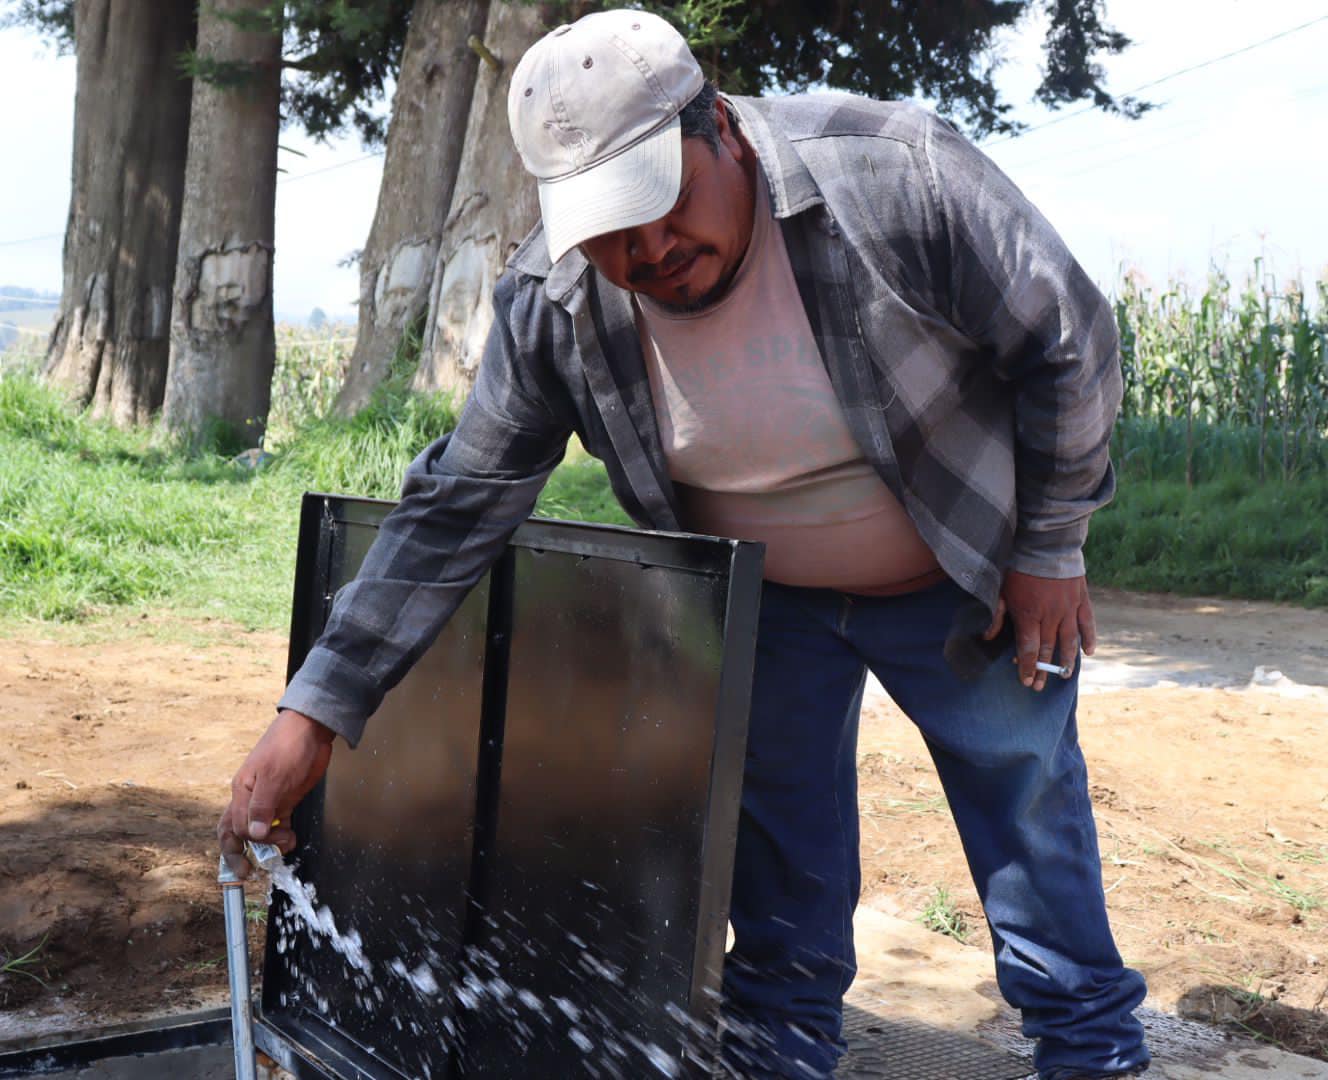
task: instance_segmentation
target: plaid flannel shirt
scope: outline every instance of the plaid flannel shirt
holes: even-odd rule
[[[1107,447],[1122,388],[1113,311],[1045,219],[992,163],[944,121],[916,107],[837,93],[729,101],[766,174],[801,298],[849,427],[865,455],[903,505],[951,578],[992,608],[1006,568],[1059,579],[1084,573],[1082,549],[1091,513],[1110,499],[1115,485]],[[400,503],[385,521],[357,579],[339,592],[325,631],[280,701],[355,741],[382,697],[409,669],[528,515],[573,432],[607,467],[613,490],[630,516],[644,528],[673,531],[682,525],[661,444],[630,295],[603,280],[576,250],[552,266],[539,227],[514,254],[494,293],[494,321],[472,393],[453,432],[426,448],[407,471]]]

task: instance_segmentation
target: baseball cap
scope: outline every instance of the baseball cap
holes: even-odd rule
[[[704,86],[704,74],[682,36],[664,19],[642,11],[612,10],[588,15],[571,24],[557,27],[528,50],[513,72],[508,95],[509,125],[524,167],[537,178],[541,211],[550,257],[555,262],[585,239],[659,219],[673,207],[680,191],[682,151],[679,112]]]

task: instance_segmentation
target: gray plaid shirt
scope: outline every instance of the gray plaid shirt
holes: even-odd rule
[[[916,107],[835,93],[730,101],[766,175],[803,304],[851,432],[953,579],[992,608],[1006,567],[1057,579],[1083,574],[1082,548],[1090,517],[1114,492],[1107,444],[1122,390],[1113,311],[1044,218],[997,168],[944,121]],[[400,504],[386,519],[357,579],[338,594],[327,628],[279,703],[313,717],[356,743],[369,714],[424,650],[530,512],[573,431],[606,466],[615,493],[633,519],[649,530],[680,530],[678,507],[663,454],[630,296],[602,279],[576,250],[553,266],[538,227],[515,253],[494,294],[495,318],[473,392],[453,432],[426,448],[407,471]]]

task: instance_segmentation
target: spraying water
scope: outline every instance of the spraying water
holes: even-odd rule
[[[384,978],[396,980],[422,998],[437,999],[446,993],[461,1010],[501,1025],[523,1045],[543,1033],[563,1038],[581,1055],[587,1074],[632,1077],[646,1074],[672,1078],[682,1075],[681,1056],[623,1030],[623,1018],[595,1005],[578,1004],[562,994],[542,997],[531,989],[510,983],[499,955],[473,947],[467,950],[459,975],[444,989],[436,972],[449,966],[430,948],[433,961],[410,962],[402,956],[370,959],[361,935],[355,928],[339,926],[328,905],[319,904],[315,887],[299,878],[285,862],[269,866],[271,886],[290,900],[276,926],[278,952],[286,956],[295,950],[297,935],[306,935],[314,948],[325,942],[345,961],[352,989],[351,1003],[364,1014],[381,1014],[397,1030],[421,1038],[427,1035],[414,1019],[403,1023],[394,1006],[394,993],[384,987]],[[577,949],[576,970],[566,970],[568,976],[615,991],[605,1000],[614,1004],[613,1013],[621,1014],[624,969],[596,953],[588,942],[569,931],[564,938]],[[514,926],[499,934],[495,923],[487,919],[497,951],[530,956],[537,954],[536,938],[508,914]],[[700,1053],[710,1036],[706,1029],[675,1004],[665,1010],[677,1029],[681,1045]],[[292,965],[306,1005],[314,1006],[334,1028],[339,1023],[325,990]],[[450,1015],[433,1020],[442,1030],[427,1033],[442,1052],[461,1049],[461,1032]],[[426,1077],[433,1070],[422,1060],[417,1067]],[[413,918],[411,929],[418,935],[423,927]],[[604,890],[587,882],[591,890]]]

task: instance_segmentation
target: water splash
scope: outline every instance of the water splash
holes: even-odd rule
[[[676,1053],[625,1031],[620,994],[627,990],[626,971],[574,933],[563,930],[564,938],[579,954],[563,967],[592,996],[574,1001],[566,994],[543,997],[530,988],[511,982],[512,959],[537,956],[549,950],[519,919],[503,911],[505,926],[484,915],[489,932],[489,951],[471,946],[460,960],[459,970],[430,946],[419,959],[420,936],[438,943],[444,955],[451,952],[436,931],[408,915],[409,930],[397,956],[369,958],[358,930],[339,925],[328,906],[319,904],[315,889],[284,865],[272,873],[272,885],[290,899],[273,925],[278,953],[290,953],[302,930],[315,950],[325,942],[347,962],[350,994],[319,984],[293,962],[300,952],[286,957],[298,988],[296,997],[317,1010],[331,1026],[359,1026],[335,1011],[351,1009],[364,1019],[379,1014],[382,1025],[418,1040],[432,1040],[437,1052],[459,1050],[464,1039],[464,1028],[444,1013],[423,1025],[395,1011],[393,986],[404,984],[423,999],[451,998],[458,1010],[458,1021],[467,1013],[502,1024],[517,1046],[527,1047],[540,1038],[564,1039],[577,1052],[586,1075],[625,1078],[649,1075],[680,1078],[684,1056],[703,1060],[715,1034],[674,1003],[663,1010],[677,1034]],[[428,1075],[430,1062],[415,1060],[411,1070]],[[604,891],[590,882],[582,883],[593,894]],[[388,1059],[399,1057],[391,1048],[382,1048]],[[605,1009],[593,1002],[603,992]]]
[[[365,975],[372,975],[372,965],[364,952],[361,938],[358,932],[353,930],[343,934],[338,928],[334,916],[327,906],[316,907],[316,889],[298,878],[290,867],[283,864],[273,869],[270,878],[272,886],[282,891],[290,899],[294,913],[312,933],[327,940],[334,950],[343,956],[351,967]],[[283,944],[279,939],[279,952]]]

